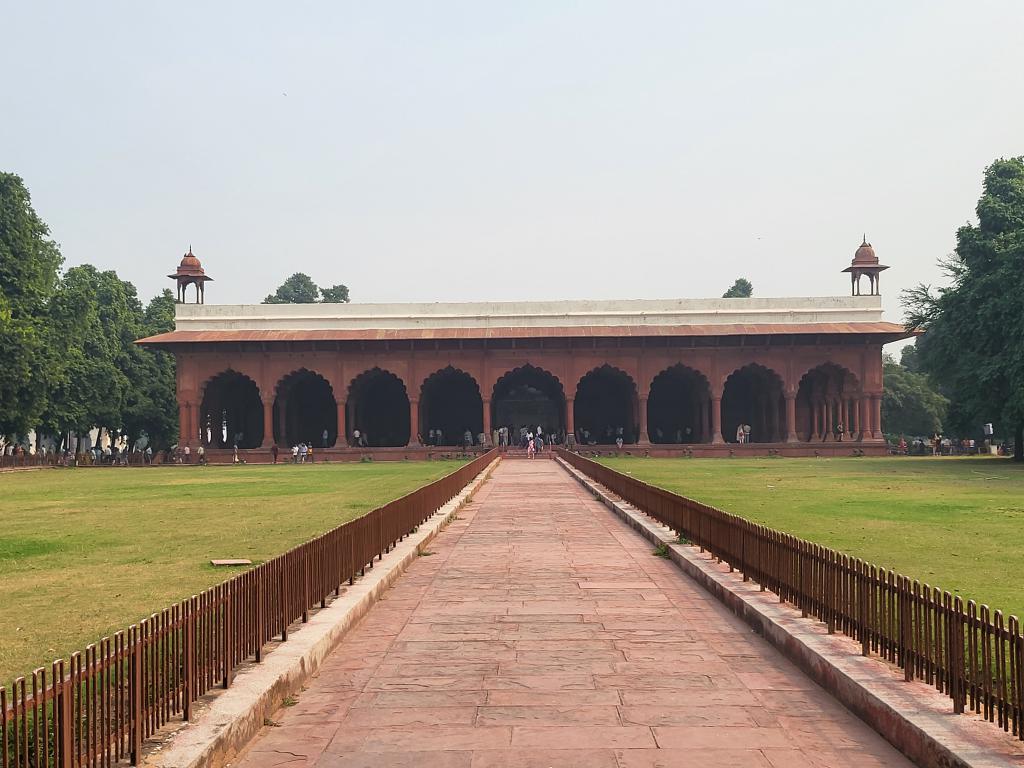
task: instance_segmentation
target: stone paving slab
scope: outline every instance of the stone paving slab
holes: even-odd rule
[[[292,706],[281,709],[235,764],[240,768],[396,766],[467,768],[586,766],[617,768],[760,766],[764,768],[910,766],[907,760],[665,559],[653,556],[652,546],[607,510],[552,461],[504,461],[457,518],[431,545],[432,556],[420,557],[336,649]]]

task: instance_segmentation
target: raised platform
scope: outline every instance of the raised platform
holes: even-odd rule
[[[793,457],[888,456],[888,445],[882,441],[870,442],[756,443],[741,445],[735,443],[718,445],[704,444],[680,445],[668,444],[624,445],[621,450],[612,445],[577,446],[578,451],[584,456],[632,456],[666,458],[712,458],[780,456]],[[423,461],[462,458],[474,458],[488,449],[477,446],[469,449],[440,447],[354,448],[314,449],[314,463],[329,462],[392,461]],[[272,455],[268,448],[238,450],[239,460],[251,464],[272,463]],[[228,464],[233,462],[233,451],[226,449],[206,449],[207,461],[212,464]],[[281,449],[277,463],[291,463],[290,450]],[[510,448],[510,458],[526,454],[521,448]],[[191,461],[196,464],[197,458],[193,448]]]

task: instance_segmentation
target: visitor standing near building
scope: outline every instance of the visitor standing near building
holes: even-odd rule
[[[463,434],[463,443],[465,448],[470,448],[473,444],[473,439],[471,430],[467,428]]]
[[[835,430],[836,436],[837,441],[842,442],[844,438],[845,433],[845,429],[842,423],[840,422],[836,424]]]
[[[151,466],[152,462],[153,452],[151,446],[147,446],[145,450],[145,463]]]
[[[329,431],[325,428],[322,432],[322,448],[328,448]]]
[[[360,446],[361,433],[359,429],[354,429],[352,433],[352,445],[356,447]]]
[[[299,464],[305,463],[306,458],[308,453],[308,447],[304,442],[299,444]]]
[[[279,449],[277,444],[275,442],[271,447],[272,463],[277,465],[278,461]]]
[[[751,425],[747,424],[743,424],[743,443],[746,444],[750,443],[751,439],[751,434],[752,430]]]
[[[297,444],[292,446],[291,450],[292,454],[292,464],[298,464],[299,448]]]
[[[191,446],[185,445],[183,450],[184,458],[184,463],[190,464],[190,458],[191,454],[190,447]]]
[[[315,463],[314,454],[314,447],[311,443],[307,448],[307,454],[310,464]]]
[[[527,449],[527,454],[529,459],[535,458],[535,446],[534,439],[532,436],[528,438]]]

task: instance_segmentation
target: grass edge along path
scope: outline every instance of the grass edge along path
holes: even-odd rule
[[[0,615],[0,686],[95,642],[181,600],[237,575],[242,569],[213,568],[208,561],[222,556],[250,559],[255,565],[458,469],[462,461],[347,464],[178,467],[139,469],[62,469],[6,474],[0,499]]]
[[[1024,573],[1024,468],[1000,458],[836,458],[668,459],[603,457],[599,461],[614,469],[662,488],[908,576],[1010,615],[1024,616],[1024,585],[1019,574]]]

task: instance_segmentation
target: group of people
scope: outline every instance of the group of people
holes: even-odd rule
[[[314,456],[314,448],[312,443],[301,442],[290,447],[290,451],[291,463],[296,464],[315,463]],[[272,463],[275,464],[279,463],[280,448],[276,443],[271,446]],[[236,452],[236,464],[237,462],[237,450]]]
[[[992,452],[990,441],[986,440],[983,444],[979,444],[975,439],[967,438],[958,439],[936,433],[929,437],[913,437],[908,441],[904,435],[900,435],[895,445],[890,444],[890,451],[894,451],[898,455],[923,455],[946,456],[987,454]]]

